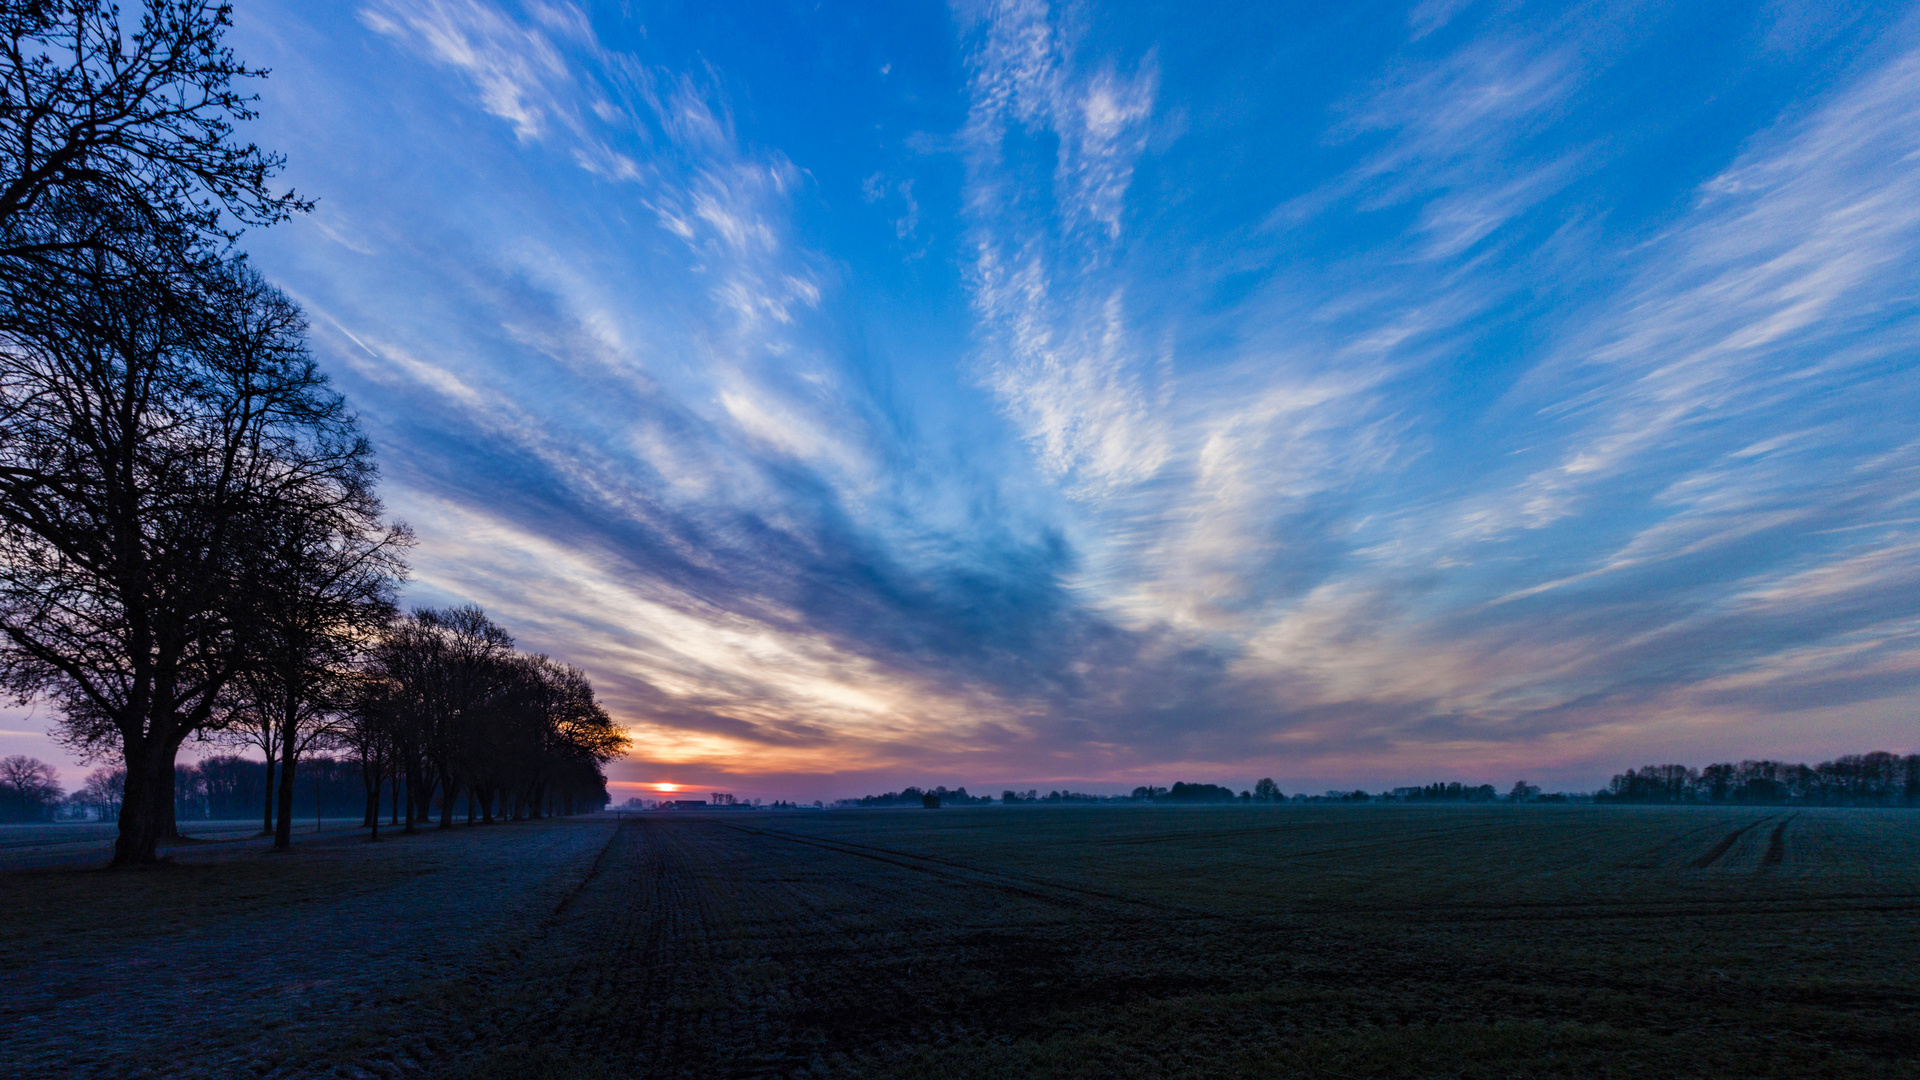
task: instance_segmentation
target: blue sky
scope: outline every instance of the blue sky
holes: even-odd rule
[[[234,39],[243,57],[273,69],[251,137],[288,155],[287,180],[320,205],[308,218],[249,237],[255,262],[309,310],[314,347],[377,441],[390,509],[419,530],[414,602],[480,602],[522,642],[585,667],[638,745],[613,776],[815,798],[913,783],[1112,789],[1176,779],[1315,790],[1451,779],[1586,788],[1644,762],[1914,750],[1920,667],[1920,320],[1920,20],[1897,4],[1499,4],[591,3],[437,0],[302,4],[245,4]],[[29,716],[0,749],[43,745]]]

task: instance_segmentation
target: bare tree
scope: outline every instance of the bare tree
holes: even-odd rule
[[[260,750],[267,766],[262,804],[263,835],[273,835],[276,803],[274,776],[279,758],[280,724],[272,711],[259,708],[237,688],[232,688],[223,700],[221,707],[227,717],[220,725],[216,738],[224,744],[240,748]]]
[[[0,821],[33,821],[43,819],[63,795],[54,766],[38,759],[22,755],[0,758]]]
[[[118,818],[124,798],[126,770],[118,767],[96,769],[88,775],[79,793],[91,804],[97,808],[103,820]]]
[[[440,827],[451,827],[455,797],[466,786],[462,766],[470,738],[509,677],[504,663],[512,655],[512,638],[475,606],[444,610],[418,609],[394,625],[373,650],[370,674],[385,683],[390,734],[408,795],[407,830],[431,814],[433,793],[440,793]]]
[[[33,273],[43,258],[120,245],[124,238],[167,232],[230,242],[245,225],[269,224],[308,206],[290,193],[274,193],[267,183],[282,164],[280,157],[234,140],[234,123],[253,118],[253,98],[234,84],[266,75],[239,62],[222,39],[231,22],[231,5],[200,0],[146,0],[137,26],[125,24],[118,5],[98,0],[0,0],[0,273]]]
[[[624,752],[629,739],[599,704],[584,672],[546,657],[513,653],[510,637],[477,608],[421,609],[393,625],[373,651],[366,696],[352,715],[351,743],[362,752],[371,804],[381,774],[409,787],[409,828],[431,805],[420,795],[438,790],[442,828],[451,825],[454,805],[462,793],[468,796],[470,822],[476,809],[484,822],[543,815],[550,803],[569,813],[586,802],[602,805],[606,790],[601,765]]]
[[[383,784],[392,783],[398,803],[400,742],[397,736],[396,687],[376,672],[371,662],[359,669],[349,689],[349,704],[341,726],[341,742],[352,754],[360,767],[365,796],[363,827],[370,829],[369,840],[378,840],[380,809],[380,795]]]
[[[423,747],[429,768],[441,794],[440,828],[451,828],[455,799],[466,784],[460,768],[469,737],[482,720],[482,715],[503,688],[507,678],[506,660],[512,655],[513,638],[475,606],[468,606],[444,610],[422,609],[413,614],[430,644],[432,680],[423,699],[426,737]]]
[[[234,124],[252,117],[252,99],[234,84],[263,74],[238,62],[224,43],[231,8],[198,0],[145,0],[137,25],[126,24],[117,5],[89,0],[0,0],[0,634],[0,682],[20,696],[48,695],[62,708],[65,738],[84,755],[120,755],[129,770],[115,865],[152,861],[156,837],[173,833],[173,758],[184,737],[218,723],[214,708],[242,656],[236,567],[241,513],[320,474],[350,472],[367,457],[364,444],[303,353],[299,312],[242,267],[216,258],[247,225],[271,223],[307,205],[267,186],[281,159],[233,139]]]
[[[544,706],[538,718],[538,732],[542,747],[532,800],[536,807],[558,795],[564,812],[573,813],[575,800],[595,788],[604,795],[604,780],[599,767],[625,753],[631,741],[625,731],[617,727],[599,702],[585,673],[570,665],[559,664],[543,655],[532,658],[545,683]]]
[[[485,725],[469,733],[470,771],[482,779],[475,788],[490,821],[493,804],[499,794],[511,800],[506,812],[511,818],[540,817],[554,801],[566,812],[591,791],[605,790],[600,766],[626,751],[629,739],[599,704],[584,672],[543,655],[521,655],[511,663],[509,682]]]
[[[412,537],[404,525],[382,526],[380,505],[370,487],[371,473],[350,475],[340,484],[318,490],[303,490],[293,504],[272,506],[249,526],[256,558],[249,560],[249,580],[242,594],[252,599],[245,623],[247,659],[235,678],[236,694],[257,727],[273,726],[279,754],[275,848],[290,846],[290,814],[298,760],[305,753],[341,740],[344,717],[351,708],[357,663],[394,616],[393,593],[406,572],[402,556]]]
[[[46,694],[62,709],[63,738],[85,756],[118,752],[129,773],[115,865],[152,861],[156,839],[172,833],[173,760],[183,740],[224,720],[216,705],[247,659],[248,631],[259,606],[246,571],[260,552],[250,527],[302,505],[323,509],[335,493],[371,483],[370,448],[304,349],[304,323],[297,308],[243,265],[211,263],[160,237],[139,266],[96,252],[73,259],[61,289],[0,285],[0,634],[0,682],[22,697]],[[155,287],[154,267],[165,268],[164,287]]]

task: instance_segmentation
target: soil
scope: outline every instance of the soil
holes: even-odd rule
[[[185,863],[143,874],[43,870],[0,874],[9,922],[0,938],[0,1057],[30,1076],[887,1077],[1329,1076],[1334,1077],[1920,1076],[1920,816],[1906,811],[1579,807],[990,807],[834,813],[697,812],[498,825],[363,842],[334,838],[274,857],[240,844],[197,848]]]

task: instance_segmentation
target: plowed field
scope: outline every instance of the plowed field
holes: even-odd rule
[[[515,825],[234,857],[139,875],[39,870],[0,875],[8,921],[0,936],[0,1057],[35,1075],[369,1076],[1410,1077],[1920,1076],[1920,813],[1895,811],[1578,807],[1428,807],[993,808],[805,814],[697,813]]]

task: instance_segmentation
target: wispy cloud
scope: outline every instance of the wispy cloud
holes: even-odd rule
[[[968,161],[967,206],[972,220],[970,284],[982,322],[985,378],[1035,445],[1045,468],[1093,493],[1151,478],[1169,453],[1159,414],[1170,378],[1154,349],[1141,347],[1129,323],[1124,286],[1112,272],[1127,191],[1138,155],[1144,150],[1156,76],[1149,62],[1128,77],[1108,67],[1082,71],[1046,3],[1031,0],[992,7],[976,30],[979,40],[970,60],[972,105],[961,139]],[[1042,135],[1056,144],[1048,187],[1035,190],[1035,164],[1023,160]]]
[[[1633,147],[1607,104],[1627,46],[1593,47],[1607,20],[1546,26],[1499,8],[1422,4],[1399,40],[1310,83],[1263,69],[1208,83],[1164,34],[1102,35],[1101,11],[1020,0],[958,7],[957,84],[936,64],[889,55],[884,94],[860,89],[845,112],[782,105],[838,71],[722,70],[726,50],[664,12],[642,29],[609,10],[457,0],[374,0],[351,23],[379,63],[342,66],[336,34],[270,58],[278,86],[319,87],[392,125],[374,135],[307,130],[288,146],[327,215],[270,236],[259,256],[313,312],[316,341],[381,442],[392,506],[420,529],[418,600],[483,602],[533,645],[584,664],[657,761],[723,772],[938,774],[973,783],[1051,777],[1371,776],[1617,766],[1622,747],[1706,745],[1797,711],[1863,734],[1918,684],[1912,599],[1920,582],[1913,337],[1920,69],[1891,35],[1828,89],[1747,117],[1746,144],[1662,177],[1665,208],[1626,215],[1594,178]],[[1284,137],[1239,121],[1244,103],[1280,99],[1291,124]],[[463,164],[422,183],[418,159]],[[901,269],[888,273],[860,253],[869,241]]]

